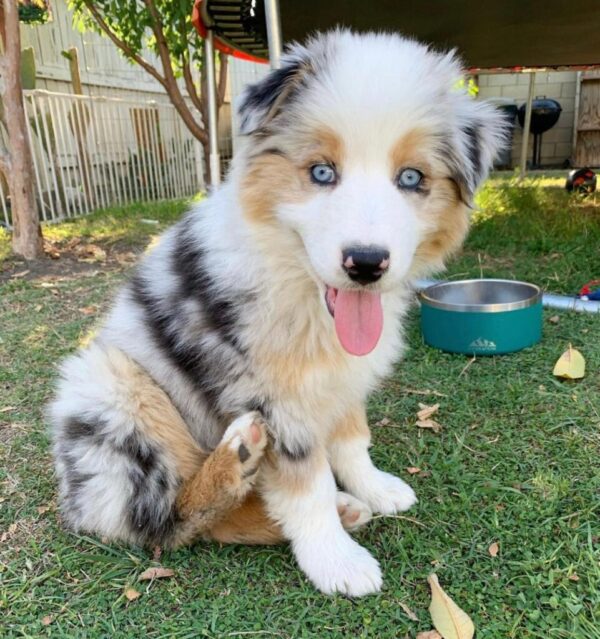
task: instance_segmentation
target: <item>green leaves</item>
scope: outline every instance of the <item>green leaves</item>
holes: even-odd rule
[[[124,0],[69,0],[69,7],[74,13],[74,27],[81,31],[103,32],[100,26],[100,21],[104,22],[111,32],[135,54],[144,57],[150,51],[158,56],[159,50],[157,39],[153,27],[161,30],[166,41],[174,73],[180,76],[182,66],[188,57],[201,48],[201,41],[191,22],[191,2],[182,0],[152,0],[152,6],[156,10],[157,20],[153,19],[152,13],[145,2]]]

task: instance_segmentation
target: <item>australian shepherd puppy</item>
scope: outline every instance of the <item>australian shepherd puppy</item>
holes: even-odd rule
[[[402,319],[411,301],[411,281],[442,267],[445,258],[461,244],[467,230],[469,204],[502,141],[502,119],[492,107],[473,100],[460,85],[462,70],[453,53],[442,54],[400,36],[334,31],[289,48],[281,67],[247,89],[239,106],[243,142],[226,183],[167,232],[143,260],[91,344],[67,360],[50,411],[63,517],[72,528],[138,544],[179,545],[203,538],[225,542],[266,543],[288,540],[301,569],[320,591],[362,595],[379,590],[382,580],[378,562],[347,533],[376,513],[390,514],[408,509],[417,501],[413,490],[400,479],[375,467],[369,456],[370,435],[365,414],[365,400],[402,352]]]

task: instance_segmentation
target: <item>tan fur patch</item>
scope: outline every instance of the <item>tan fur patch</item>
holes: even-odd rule
[[[469,209],[462,201],[456,184],[451,179],[434,179],[432,183],[426,212],[432,229],[426,236],[417,249],[415,256],[414,263],[419,268],[432,268],[436,269],[442,266],[443,262],[460,248],[469,228]]]
[[[233,506],[238,497],[237,491],[241,484],[241,465],[237,452],[233,451],[226,444],[218,447],[206,460],[204,464],[196,474],[184,482],[177,499],[177,508],[182,517],[189,517],[209,507],[215,511],[222,511]]]
[[[184,480],[194,474],[201,465],[206,456],[189,432],[187,426],[167,395],[144,370],[118,349],[111,348],[106,352],[115,376],[119,379],[127,398],[129,411],[138,428],[145,433],[165,451],[175,462],[178,473]]]
[[[266,139],[264,151],[258,150],[245,174],[240,187],[240,200],[245,215],[250,221],[267,223],[273,219],[275,207],[281,203],[302,203],[314,195],[316,186],[310,182],[309,172],[311,165],[320,162],[331,162],[340,167],[343,160],[343,142],[331,129],[321,128],[299,137],[289,137],[284,134]],[[282,149],[273,151],[273,145],[280,145]]]
[[[284,539],[281,528],[267,516],[263,500],[257,493],[251,492],[242,504],[232,510],[226,517],[211,528],[207,534],[207,538],[223,543],[257,544],[264,545],[271,545],[281,543]]]
[[[393,170],[393,176],[402,168],[415,168],[420,170],[427,176],[431,175],[430,156],[430,149],[431,147],[430,136],[427,132],[420,129],[414,129],[405,135],[396,142],[392,148],[390,154],[390,160]]]
[[[351,411],[341,420],[336,424],[330,435],[330,441],[337,440],[346,440],[353,439],[358,437],[363,438],[370,438],[370,432],[364,407],[357,407]]]
[[[462,201],[460,191],[454,181],[448,176],[446,167],[436,156],[431,137],[426,130],[416,129],[403,136],[393,147],[390,155],[394,176],[402,168],[410,167],[422,171],[425,176],[422,185],[426,194],[420,197],[417,193],[414,198],[423,197],[423,202],[419,209],[419,213],[427,222],[429,230],[417,250],[413,266],[414,273],[441,268],[445,259],[461,246],[469,226],[468,208]]]

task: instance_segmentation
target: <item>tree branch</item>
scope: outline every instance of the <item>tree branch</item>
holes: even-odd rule
[[[228,69],[228,56],[222,52],[219,52],[219,62],[220,60],[219,77],[217,87],[217,105],[218,107],[222,106],[225,100],[226,91],[227,87]]]
[[[194,105],[200,113],[202,109],[201,101],[191,74],[189,59],[186,57],[183,62],[182,67],[183,75],[186,87],[188,94]]]
[[[169,48],[163,29],[161,17],[154,4],[153,0],[143,0],[146,6],[152,19],[151,28],[155,36],[157,49],[163,68],[165,83],[165,87],[171,99],[172,103],[188,128],[193,135],[202,142],[206,142],[208,134],[196,121],[193,115],[184,99],[172,69]]]
[[[95,6],[92,0],[84,0],[85,5],[92,15],[101,29],[125,55],[133,60],[138,64],[160,83],[166,89],[167,87],[166,80],[154,67],[117,36],[112,30]]]

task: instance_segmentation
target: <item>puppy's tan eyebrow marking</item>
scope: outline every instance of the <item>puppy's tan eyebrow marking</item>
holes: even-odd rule
[[[273,155],[283,157],[287,157],[287,155],[282,149],[275,147],[269,147],[259,151],[251,156],[251,160],[258,158],[262,156],[266,156]]]

